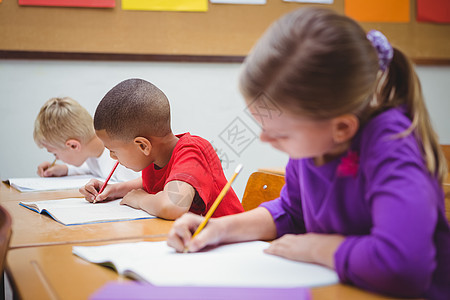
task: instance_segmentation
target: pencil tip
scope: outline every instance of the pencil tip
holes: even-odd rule
[[[243,166],[244,165],[240,164],[236,167],[235,172],[235,173],[239,173],[241,170]]]

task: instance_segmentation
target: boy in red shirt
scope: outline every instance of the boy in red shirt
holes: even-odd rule
[[[170,107],[166,95],[151,83],[140,79],[129,79],[118,84],[107,93],[97,107],[94,119],[94,125],[97,135],[109,150],[112,158],[118,160],[122,165],[135,171],[142,171],[142,177],[131,181],[108,185],[102,193],[97,193],[104,182],[93,180],[79,190],[89,202],[98,202],[112,199],[123,198],[121,203],[147,212],[161,218],[172,220],[189,211],[201,215],[205,215],[227,181],[222,170],[220,161],[211,144],[203,138],[186,133],[178,135],[172,133],[170,123]],[[230,189],[215,212],[213,217],[239,213],[244,210],[234,191]]]

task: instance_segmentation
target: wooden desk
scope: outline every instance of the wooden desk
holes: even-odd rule
[[[75,243],[101,241],[107,241],[158,236],[165,236],[171,228],[173,222],[157,218],[128,221],[112,222],[81,225],[66,226],[57,222],[47,215],[37,213],[19,205],[19,201],[9,201],[2,204],[12,216],[12,235],[10,244],[10,248],[14,248],[49,245]]]
[[[146,240],[163,240],[174,222],[160,219],[155,219],[68,226],[61,225],[46,215],[42,215],[20,206],[18,201],[52,199],[53,197],[66,198],[74,191],[34,193],[19,193],[2,184],[0,188],[1,203],[10,213],[13,219],[13,233],[10,248],[7,255],[6,271],[14,292],[20,299],[86,299],[94,292],[109,281],[114,280],[120,281],[129,280],[119,275],[114,271],[85,261],[72,254],[72,245],[97,245],[118,242],[126,242]],[[350,286],[338,284],[324,287],[312,288],[313,299],[393,299],[373,294]]]
[[[11,187],[3,182],[0,182],[0,204],[9,201],[25,201],[44,200],[57,199],[78,197],[82,197],[81,193],[77,190],[65,190],[57,191],[35,192],[20,192],[14,188]]]
[[[20,299],[87,299],[95,291],[108,281],[116,280],[121,281],[127,279],[119,275],[111,269],[87,262],[72,254],[72,245],[59,245],[55,246],[47,246],[16,249],[10,250],[7,255],[6,270],[10,283],[15,294]],[[101,245],[106,243],[89,243],[81,245]],[[139,240],[126,240],[129,242]],[[149,240],[159,240],[157,239],[146,239]]]
[[[171,228],[173,222],[157,218],[130,221],[112,222],[82,225],[65,226],[55,221],[47,215],[37,213],[19,205],[19,201],[28,201],[57,199],[82,196],[79,192],[74,190],[47,192],[34,192],[22,193],[2,183],[0,190],[0,194],[2,198],[1,205],[8,210],[12,218],[12,235],[10,243],[10,249],[26,247],[63,244],[102,241],[108,241],[159,236],[165,236]]]
[[[87,262],[72,254],[72,245],[57,245],[53,246],[32,247],[10,250],[7,256],[6,271],[14,290],[23,299],[58,299],[71,300],[86,299],[99,288],[109,281],[119,281],[128,280],[111,269]],[[329,300],[376,299],[394,299],[392,298],[384,297],[346,285],[338,284],[329,286],[315,288],[311,289],[313,299]],[[105,243],[88,243],[83,245],[99,245]],[[154,238],[144,240],[159,240]]]

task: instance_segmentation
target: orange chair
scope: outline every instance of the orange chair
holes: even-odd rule
[[[443,185],[443,187],[445,195],[445,207],[447,220],[450,222],[450,181],[449,183],[450,177],[450,172],[449,174],[446,181]],[[450,145],[441,145],[441,148],[443,152],[447,162],[447,165],[450,171]]]
[[[445,211],[448,222],[450,223],[450,184],[444,184],[443,186],[445,197]]]
[[[450,145],[441,145],[441,148],[443,152],[447,162],[448,167],[449,165],[449,171],[450,169]]]
[[[259,206],[261,203],[272,200],[279,197],[281,190],[285,183],[284,176],[272,173],[258,171],[251,174],[249,178],[243,195],[242,204],[245,211],[251,210]]]

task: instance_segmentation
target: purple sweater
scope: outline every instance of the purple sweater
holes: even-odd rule
[[[385,111],[372,119],[358,132],[351,145],[351,150],[359,154],[359,164],[356,175],[337,175],[337,168],[341,161],[341,157],[320,167],[315,166],[312,159],[290,160],[286,168],[286,184],[282,190],[279,198],[261,205],[270,211],[276,224],[278,237],[288,233],[316,232],[314,233],[334,233],[345,235],[346,239],[337,250],[334,257],[337,272],[342,282],[353,284],[361,288],[394,296],[409,297],[426,297],[432,299],[450,299],[450,229],[445,215],[443,191],[437,180],[429,174],[417,142],[413,135],[402,138],[391,137],[406,130],[411,123],[402,109],[396,108]]]

